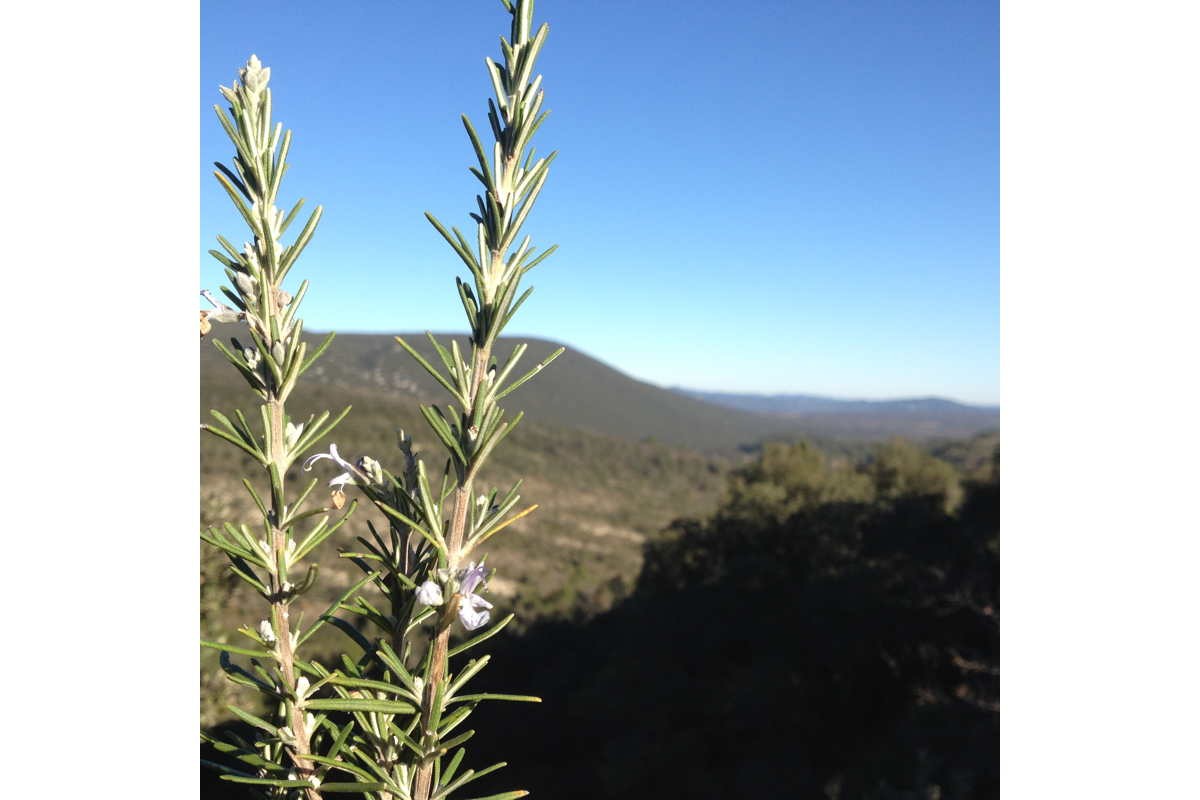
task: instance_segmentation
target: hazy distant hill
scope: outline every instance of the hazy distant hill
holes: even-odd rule
[[[890,400],[848,400],[808,394],[760,394],[709,392],[673,386],[673,391],[720,405],[769,414],[795,415],[817,413],[886,413],[915,416],[940,415],[956,415],[982,413],[998,415],[999,406],[970,405],[936,397],[903,398]]]
[[[852,436],[901,435],[912,437],[960,437],[1000,428],[1000,411],[998,406],[970,405],[936,397],[924,397],[877,401],[865,400],[846,400],[806,394],[778,394],[772,395],[708,392],[676,387],[672,390],[682,395],[736,410],[753,412],[791,420],[795,423],[828,436]]]
[[[775,407],[756,407],[750,400],[740,405],[723,400],[734,395],[705,396],[666,389],[632,378],[586,354],[568,349],[550,368],[509,397],[505,406],[524,409],[530,422],[577,429],[634,440],[648,439],[703,450],[727,450],[773,438],[807,435],[822,438],[874,439],[897,435],[919,438],[968,436],[998,426],[998,411],[974,409],[945,401],[901,401],[879,404],[813,399],[833,406],[782,413]],[[445,403],[445,393],[388,334],[341,334],[304,381],[381,392],[398,399],[408,396],[418,402]],[[502,338],[496,352],[502,365],[516,343],[524,340],[529,348],[513,375],[532,368],[560,345],[546,340]],[[436,363],[433,349],[423,334],[400,334],[429,360]],[[222,361],[220,355],[206,342],[201,348],[202,371]],[[439,339],[447,348],[454,337],[464,346],[467,338],[438,334]],[[907,402],[923,403],[919,411],[905,408]],[[231,326],[224,326],[223,337],[235,334]]]

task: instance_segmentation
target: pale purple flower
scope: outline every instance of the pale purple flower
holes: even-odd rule
[[[463,595],[460,601],[459,618],[464,627],[468,630],[475,630],[487,624],[490,619],[490,613],[487,609],[493,608],[491,604],[477,595]]]
[[[486,568],[481,564],[477,565],[472,560],[466,570],[464,570],[461,576],[460,581],[461,592],[465,595],[473,594],[475,590],[484,579],[486,575]]]
[[[353,473],[355,469],[354,465],[342,458],[338,452],[337,445],[332,442],[328,453],[318,453],[311,456],[303,462],[303,470],[310,471],[314,463],[323,459],[328,459],[344,469],[345,471],[331,479],[328,485],[332,488],[339,490],[345,485],[354,483]]]
[[[475,630],[487,624],[490,619],[490,610],[494,606],[475,592],[485,579],[486,569],[482,564],[477,565],[472,561],[468,567],[458,573],[457,611],[460,621],[467,630]],[[415,589],[417,602],[426,606],[442,606],[445,601],[442,587],[437,581],[427,580]],[[450,580],[450,575],[443,569],[440,573],[443,580]]]
[[[202,297],[214,306],[214,310],[205,312],[205,318],[216,322],[229,323],[237,321],[240,315],[238,311],[225,305],[217,300],[209,290],[205,289],[200,292]]]
[[[458,612],[460,621],[467,630],[475,630],[487,624],[490,619],[490,613],[489,609],[494,608],[492,604],[475,593],[476,588],[483,582],[486,572],[485,566],[471,562],[468,567],[463,573],[460,585],[460,602]]]
[[[382,468],[378,462],[368,456],[363,456],[355,465],[341,457],[335,443],[330,445],[329,452],[315,454],[306,459],[302,466],[307,472],[317,460],[329,459],[345,470],[329,482],[329,486],[338,491],[347,484],[366,486],[379,485],[384,483],[384,476]]]

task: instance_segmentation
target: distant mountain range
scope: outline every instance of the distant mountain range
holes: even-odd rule
[[[753,445],[766,439],[805,436],[827,439],[876,439],[899,435],[917,439],[966,437],[999,427],[999,409],[968,406],[934,398],[878,402],[837,400],[800,395],[769,397],[670,390],[635,379],[583,353],[569,349],[533,381],[514,392],[504,405],[525,411],[529,420],[551,426],[574,428],[627,439],[650,439],[700,450],[726,450]],[[305,377],[304,382],[382,392],[422,403],[445,403],[445,393],[388,334],[339,334],[328,351]],[[519,341],[529,345],[514,375],[524,374],[560,346],[548,340],[501,338],[495,352],[502,365]],[[212,369],[222,358],[207,340],[201,344],[201,371],[212,379],[240,380],[231,371]],[[400,334],[431,362],[437,362],[433,349],[422,332]],[[465,335],[436,334],[447,348],[453,338],[465,347]],[[224,325],[216,331],[225,338],[239,331]],[[321,337],[312,333],[306,337],[315,344]]]
[[[672,391],[719,405],[767,414],[794,415],[829,413],[882,413],[923,416],[930,415],[985,413],[995,415],[999,413],[999,406],[964,404],[938,397],[923,397],[886,400],[864,400],[842,399],[806,394],[768,394],[711,392],[672,386]]]
[[[867,429],[883,429],[893,426],[910,429],[909,436],[962,435],[1000,428],[1000,410],[998,406],[965,404],[939,397],[922,397],[887,400],[854,400],[804,394],[764,394],[711,392],[672,387],[676,393],[729,408],[816,424],[823,418],[841,429],[857,420]]]

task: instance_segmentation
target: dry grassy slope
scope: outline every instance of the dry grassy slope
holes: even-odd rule
[[[493,559],[497,566],[505,548],[526,541],[531,552],[522,556],[521,565],[502,569],[502,574],[523,585],[539,583],[534,578],[547,577],[538,565],[549,561],[557,568],[578,561],[589,577],[584,583],[590,586],[618,575],[635,576],[640,552],[640,538],[682,514],[706,514],[715,508],[728,461],[650,442],[632,442],[583,431],[554,428],[524,421],[497,451],[482,475],[484,485],[504,489],[523,476],[522,505],[537,503],[540,510],[497,537]],[[331,438],[348,458],[368,454],[398,470],[399,454],[394,441],[398,426],[411,431],[434,473],[444,464],[411,398],[391,396],[382,391],[318,386],[297,392],[293,405],[300,418],[313,409],[355,407]],[[202,448],[203,490],[211,505],[219,497],[246,495],[236,484],[242,474],[253,473],[254,465],[230,446],[211,437],[204,437]],[[202,408],[254,410],[253,397],[229,383],[211,379],[207,370],[202,381]],[[296,467],[290,477],[299,481],[307,477]],[[312,474],[328,478],[334,473],[319,468]],[[248,513],[249,498],[235,504]]]
[[[608,607],[639,572],[643,537],[682,515],[707,515],[717,507],[730,460],[655,443],[632,441],[592,432],[540,425],[527,418],[496,452],[482,476],[483,488],[497,486],[503,491],[524,476],[520,508],[536,502],[540,508],[490,541],[487,561],[499,571],[490,588],[502,613],[513,608],[524,619],[556,613],[584,613]],[[322,360],[327,380],[303,383],[290,404],[295,420],[316,411],[354,406],[349,416],[318,450],[335,441],[346,458],[371,455],[396,470],[401,458],[394,441],[397,427],[411,431],[435,474],[445,463],[416,407],[425,390],[399,384],[387,370],[379,380],[361,377],[379,375],[369,352],[331,350]],[[242,475],[257,476],[257,467],[232,446],[205,434],[201,441],[201,525],[254,520],[253,506],[240,481]],[[226,574],[221,559],[208,552],[201,558],[206,634],[256,624],[261,614],[261,601]],[[337,548],[355,549],[354,536],[365,535],[367,519],[382,528],[383,516],[363,505],[323,549],[318,587],[299,603],[310,620],[357,576],[357,568],[337,556]],[[255,398],[219,356],[201,358],[201,411],[204,418],[213,407],[229,415],[236,408],[257,414]],[[313,475],[326,480],[334,474],[324,463],[308,475],[296,467],[289,476],[297,493]],[[523,400],[519,391],[507,399],[506,406],[519,410]],[[557,363],[538,377],[538,381],[558,370]],[[318,487],[313,500],[326,496]]]
[[[495,537],[487,547],[488,561],[498,572],[489,589],[501,615],[515,609],[520,621],[548,615],[592,613],[609,607],[639,574],[644,537],[680,515],[707,515],[717,507],[731,460],[656,443],[625,440],[596,433],[541,425],[526,419],[497,451],[482,475],[482,490],[496,485],[503,491],[523,476],[521,508],[536,503],[539,509]],[[318,450],[335,441],[346,458],[372,455],[393,470],[401,463],[394,432],[401,427],[412,432],[433,473],[445,463],[417,409],[417,393],[390,384],[386,376],[382,382],[330,380],[301,386],[290,405],[295,419],[304,419],[310,412],[354,406],[349,416]],[[201,435],[201,525],[253,521],[257,515],[240,479],[244,475],[257,477],[258,467],[234,448],[210,435]],[[227,572],[222,557],[205,546],[202,555],[202,634],[209,638],[257,622],[262,616],[262,601]],[[310,621],[360,574],[355,566],[337,556],[337,549],[356,549],[355,536],[366,535],[368,519],[383,529],[383,516],[368,506],[360,506],[348,523],[319,550],[321,571],[316,588],[298,602],[298,610]],[[235,408],[257,413],[255,399],[228,365],[207,357],[201,360],[201,416],[214,408],[230,415]],[[224,704],[234,699],[233,689],[220,678],[212,651],[205,651],[203,673],[211,678],[202,689],[205,724],[225,718]],[[288,475],[295,494],[315,475],[325,481],[335,474],[323,464],[307,475],[297,467]],[[339,633],[329,628],[313,642],[318,651],[345,645]],[[326,354],[327,374],[350,370]],[[520,394],[515,392],[506,405],[520,408]],[[313,495],[314,501],[326,496],[320,486]]]

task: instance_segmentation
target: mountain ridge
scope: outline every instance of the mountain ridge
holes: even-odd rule
[[[550,367],[513,393],[507,405],[524,410],[531,421],[635,440],[652,440],[702,451],[727,451],[755,446],[765,440],[801,437],[865,440],[904,436],[915,439],[960,438],[998,427],[998,415],[938,413],[927,410],[908,414],[871,407],[868,414],[841,408],[818,414],[782,415],[724,405],[641,381],[582,351],[568,348]],[[328,351],[304,378],[315,383],[382,391],[420,403],[445,403],[445,391],[405,352],[390,334],[338,333]],[[501,337],[494,350],[501,368],[518,343],[528,347],[511,376],[519,377],[564,345],[538,337]],[[432,364],[441,364],[425,333],[398,334]],[[206,342],[201,349],[201,370],[208,371],[224,358]],[[438,341],[447,348],[456,340],[461,348],[469,344],[466,334],[434,333]],[[243,334],[239,326],[222,326],[221,337]],[[327,334],[305,333],[310,350]]]
[[[1000,405],[967,403],[936,395],[913,396],[873,400],[856,398],[844,398],[804,393],[776,393],[730,392],[691,389],[680,386],[670,386],[670,391],[704,400],[719,405],[770,414],[792,414],[823,413],[833,411],[890,411],[898,413],[940,413],[977,412],[999,414]]]

